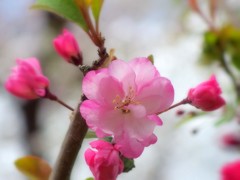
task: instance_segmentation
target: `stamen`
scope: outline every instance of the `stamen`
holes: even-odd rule
[[[132,104],[136,105],[141,103],[134,100],[135,96],[135,93],[132,87],[130,85],[129,89],[128,94],[125,98],[121,99],[122,98],[118,95],[117,94],[116,98],[112,101],[115,106],[114,109],[116,110],[120,110],[124,113],[128,113],[131,111],[128,109],[128,105]]]

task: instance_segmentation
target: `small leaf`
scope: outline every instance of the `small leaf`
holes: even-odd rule
[[[87,139],[93,138],[97,138],[96,134],[94,134],[96,133],[92,131],[88,131],[85,137]]]
[[[125,157],[123,157],[121,158],[124,164],[124,167],[123,172],[128,172],[132,170],[134,167],[135,169],[134,159],[130,159]]]
[[[81,13],[77,6],[73,0],[37,0],[35,4],[31,7],[34,9],[39,9],[49,11],[54,13],[76,23],[77,24],[85,31],[88,31],[87,26]]]
[[[96,22],[97,23],[98,23],[101,11],[101,10],[104,0],[92,0],[91,5],[91,7],[94,18]]]
[[[152,54],[147,57],[152,64],[154,64],[154,56]]]
[[[20,158],[15,161],[15,165],[19,171],[20,171],[25,175],[31,180],[48,180],[49,177],[51,172],[51,168],[47,162],[38,157],[32,156],[26,156],[21,158]]]
[[[92,177],[90,177],[85,180],[94,180],[94,178]]]

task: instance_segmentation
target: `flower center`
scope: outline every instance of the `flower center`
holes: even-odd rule
[[[122,99],[121,98],[118,94],[113,101],[112,101],[115,106],[114,109],[117,110],[121,110],[123,114],[124,113],[130,113],[130,108],[129,110],[128,105],[132,104],[136,105],[141,103],[134,100],[135,96],[135,93],[132,87],[130,85],[129,90],[127,96]]]

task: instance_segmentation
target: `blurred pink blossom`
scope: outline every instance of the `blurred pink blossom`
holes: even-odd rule
[[[233,147],[240,148],[240,133],[226,133],[228,134],[224,134],[222,138],[222,141],[225,146],[229,147]]]
[[[225,105],[225,100],[220,96],[221,94],[221,88],[220,88],[218,83],[216,80],[215,76],[214,75],[207,81],[203,82],[194,88],[191,88],[188,93],[188,99],[190,102],[190,104],[204,111],[212,111],[217,109],[224,105]]]
[[[240,160],[237,160],[237,161],[226,164],[222,167],[221,172],[221,180],[240,180]]]
[[[136,58],[129,62],[126,62],[122,60],[116,60],[111,63],[108,68],[105,68],[94,71],[90,71],[83,79],[83,92],[87,97],[89,99],[83,102],[80,108],[81,113],[90,128],[95,131],[98,137],[113,136],[115,142],[118,146],[121,153],[128,158],[135,158],[141,155],[145,147],[155,143],[157,139],[153,132],[156,125],[162,125],[162,120],[155,114],[168,108],[172,104],[174,96],[174,90],[172,84],[168,79],[161,77],[159,73],[150,61],[146,58]]]
[[[49,81],[47,77],[46,77],[42,74],[41,67],[39,61],[35,58],[29,58],[27,59],[18,59],[16,60],[17,66],[12,69],[12,73],[11,74],[8,78],[5,83],[5,87],[9,92],[18,97],[26,99],[35,99],[40,97],[44,97],[46,94],[46,89],[47,89],[49,85]]]
[[[80,49],[76,40],[73,34],[67,30],[65,29],[64,29],[62,34],[57,37],[53,40],[53,44],[55,49],[58,53],[61,56],[68,62],[77,65],[77,66],[82,64],[82,58],[81,54]]]
[[[122,173],[124,167],[123,162],[120,158],[120,155],[118,150],[111,143],[101,140],[97,140],[90,143],[91,147],[95,149],[91,150],[93,149],[87,149],[85,153],[85,159],[91,170],[95,178],[95,180],[115,180],[120,173]]]

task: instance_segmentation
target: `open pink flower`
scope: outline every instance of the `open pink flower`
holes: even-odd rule
[[[117,176],[121,173],[123,172],[123,168],[124,168],[123,162],[120,158],[119,152],[111,143],[101,140],[97,140],[90,143],[91,147],[95,149],[91,150],[93,149],[87,149],[85,153],[85,159],[91,170],[95,178],[95,180],[116,180]]]
[[[53,42],[54,47],[55,49],[67,62],[72,63],[76,65],[81,65],[82,63],[82,58],[81,54],[80,49],[76,40],[73,34],[67,30],[65,29],[64,29],[62,34],[55,38]]]
[[[227,164],[222,167],[221,172],[221,180],[240,180],[240,160],[233,162]]]
[[[83,80],[83,92],[87,97],[89,99],[83,102],[80,108],[81,113],[90,128],[95,131],[98,137],[112,136],[114,137],[114,141],[123,155],[128,158],[135,158],[141,155],[145,147],[156,142],[158,138],[152,133],[156,125],[161,125],[163,121],[155,114],[168,108],[173,103],[174,92],[172,84],[168,79],[161,77],[159,73],[149,60],[146,58],[136,58],[129,62],[118,60],[113,61],[108,68],[105,68],[87,73]]]
[[[212,111],[217,109],[224,105],[225,105],[225,100],[220,96],[221,94],[221,90],[217,81],[216,80],[215,76],[214,75],[207,81],[203,82],[194,88],[190,89],[188,93],[188,99],[190,102],[190,104],[205,111]]]
[[[29,58],[27,59],[18,59],[16,60],[17,64],[17,66],[12,69],[12,72],[5,83],[5,88],[12,94],[21,98],[28,99],[35,99],[40,97],[44,97],[46,93],[46,89],[49,85],[49,81],[48,78],[43,75],[41,69],[40,65],[37,59],[35,58]]]

